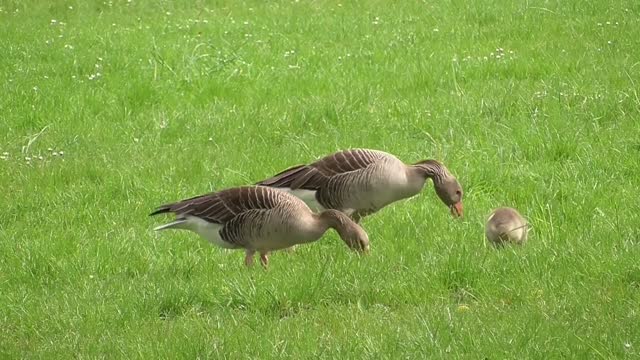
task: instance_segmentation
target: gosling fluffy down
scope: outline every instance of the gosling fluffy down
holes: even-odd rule
[[[530,227],[528,223],[520,214],[517,210],[509,207],[502,207],[493,211],[493,212],[488,219],[485,228],[485,234],[488,241],[495,246],[501,246],[507,243],[514,243],[520,245],[524,244],[527,240],[528,232]]]

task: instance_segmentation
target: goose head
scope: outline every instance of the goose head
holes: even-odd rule
[[[432,178],[436,193],[443,203],[450,209],[451,213],[454,217],[463,217],[463,207],[462,203],[463,191],[461,186],[457,180],[440,161],[429,159],[414,164],[409,168],[424,178]]]
[[[463,191],[461,186],[455,177],[450,176],[438,181],[434,181],[434,186],[436,193],[443,203],[450,209],[451,213],[454,217],[463,217],[463,205],[462,203]]]
[[[352,223],[347,225],[342,229],[338,231],[343,240],[347,245],[351,249],[357,251],[366,253],[369,251],[370,245],[368,235],[358,224]]]
[[[365,230],[343,213],[333,209],[329,209],[320,213],[319,217],[325,228],[328,227],[335,229],[341,238],[350,249],[365,253],[369,251],[370,246],[368,235]]]

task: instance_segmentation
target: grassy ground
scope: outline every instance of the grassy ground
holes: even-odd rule
[[[640,92],[639,1],[494,1],[471,3],[467,1],[303,1],[4,1],[0,1],[0,248],[0,358],[425,358],[632,358],[640,356],[640,205],[637,198],[640,185]],[[409,162],[431,157],[443,160],[465,188],[465,219],[452,219],[429,185],[421,195],[386,209],[363,222],[372,240],[372,253],[363,259],[347,251],[334,233],[293,253],[275,253],[269,270],[243,268],[242,253],[218,250],[189,232],[152,233],[151,229],[163,220],[146,216],[158,204],[263,179],[284,168],[350,146],[386,150]],[[516,206],[534,225],[528,246],[497,251],[484,244],[483,222],[494,207]]]

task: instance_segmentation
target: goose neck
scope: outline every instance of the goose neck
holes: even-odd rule
[[[411,165],[411,168],[421,176],[426,179],[428,178],[432,179],[435,184],[442,183],[446,178],[450,176],[447,169],[442,164],[435,160],[425,160]]]

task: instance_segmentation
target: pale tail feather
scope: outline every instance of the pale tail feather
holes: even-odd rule
[[[154,231],[158,231],[168,229],[174,228],[177,229],[186,229],[187,227],[187,220],[185,219],[180,219],[170,223],[159,226],[153,229]]]

